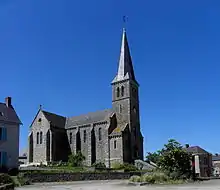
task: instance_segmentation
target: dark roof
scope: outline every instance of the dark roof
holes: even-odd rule
[[[198,146],[192,146],[187,148],[186,147],[186,151],[190,153],[210,153],[200,147]]]
[[[220,155],[216,156],[217,155],[212,155],[212,161],[220,161]]]
[[[12,122],[18,124],[22,124],[17,114],[16,113],[16,112],[13,107],[14,106],[6,107],[8,106],[4,103],[0,103],[0,121]]]
[[[110,109],[106,109],[108,110],[104,110],[95,112],[90,112],[90,113],[78,116],[71,117],[67,118],[66,124],[66,128],[69,128],[73,126],[78,126],[85,125],[97,122],[106,121],[113,113],[114,112]]]
[[[42,110],[42,111],[46,118],[51,124],[52,125],[58,127],[63,128],[65,127],[66,119],[65,117],[52,113],[45,111]]]

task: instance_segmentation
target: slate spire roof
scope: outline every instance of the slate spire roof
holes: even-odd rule
[[[112,83],[117,82],[123,80],[130,79],[136,81],[135,78],[133,66],[128,43],[126,31],[127,30],[123,29],[122,40],[120,54],[119,60],[118,71],[116,76],[112,82]]]

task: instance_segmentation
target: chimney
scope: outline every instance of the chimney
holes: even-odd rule
[[[185,147],[188,148],[189,148],[189,144],[186,144]]]
[[[12,102],[11,97],[6,97],[5,99],[5,103],[7,107],[11,107],[12,106]]]

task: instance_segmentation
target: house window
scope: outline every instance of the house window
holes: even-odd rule
[[[99,137],[99,141],[103,140],[102,139],[101,127],[100,129],[99,127],[99,133],[98,131],[99,135],[98,133]]]
[[[72,132],[70,132],[69,137],[70,144],[72,144]]]
[[[42,120],[40,117],[38,120],[39,124]]]
[[[0,152],[0,166],[7,166],[7,152]]]
[[[36,139],[38,145],[39,143],[39,132],[37,132],[37,136]]]
[[[42,140],[43,136],[42,138],[43,134],[44,133],[40,132],[40,144],[42,144]]]
[[[117,142],[118,141],[114,140],[114,149],[118,148],[117,147]]]
[[[1,127],[0,130],[0,140],[5,141],[7,140],[7,128],[3,127]]]
[[[122,86],[121,89],[121,95],[123,98],[124,94],[124,86]]]
[[[120,95],[120,90],[118,86],[117,88],[117,97],[121,96]]]
[[[86,141],[87,135],[86,137],[87,133],[86,135],[86,130],[84,130],[84,142],[86,142]]]

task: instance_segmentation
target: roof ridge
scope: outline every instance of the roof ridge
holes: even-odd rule
[[[89,112],[86,113],[73,116],[66,117],[68,118],[66,119],[76,117],[84,116],[94,113],[108,111],[112,111],[112,110],[110,107],[109,109],[105,109],[96,111],[91,112],[93,111]]]
[[[44,110],[41,111],[44,112],[58,116],[66,118],[65,116],[59,115],[55,113]]]

